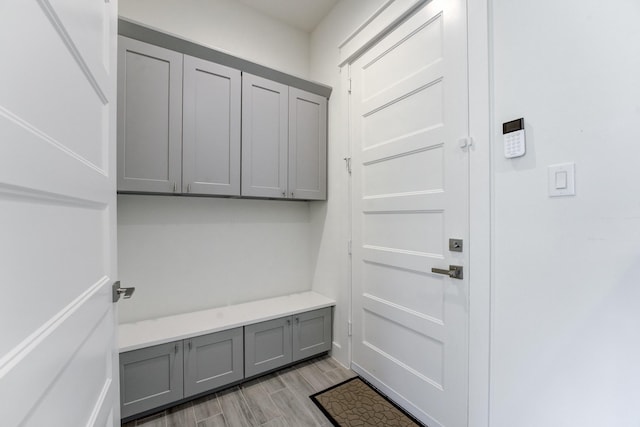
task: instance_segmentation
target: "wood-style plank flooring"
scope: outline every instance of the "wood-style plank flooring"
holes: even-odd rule
[[[330,426],[329,422],[307,396],[355,376],[354,372],[346,369],[329,356],[324,356],[248,382],[236,387],[167,409],[156,414],[124,424],[123,427],[308,427]]]

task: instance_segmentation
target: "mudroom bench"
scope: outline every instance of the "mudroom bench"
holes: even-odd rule
[[[121,419],[126,421],[164,407],[239,383],[245,380],[329,351],[332,343],[332,311],[335,301],[313,292],[306,292],[291,295],[119,325]]]

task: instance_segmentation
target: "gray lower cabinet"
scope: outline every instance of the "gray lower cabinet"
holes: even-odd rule
[[[292,322],[291,316],[285,317],[246,326],[244,327],[245,337],[245,376],[249,377],[281,367],[292,362],[292,348],[291,344]]]
[[[183,398],[183,341],[179,341],[145,348],[120,354],[120,377],[121,417],[123,418],[179,400]]]
[[[184,341],[185,350],[184,373],[184,397],[196,395],[243,379],[243,328],[239,327],[226,331],[195,337]]]
[[[182,340],[126,352],[120,354],[120,376],[121,418],[126,418],[228,385],[330,350],[332,339],[332,307],[325,308]]]
[[[332,324],[331,307],[298,314],[293,316],[292,348],[293,352],[292,358],[294,362],[330,350],[332,343]]]
[[[321,309],[245,326],[245,377],[250,377],[279,368],[293,362],[330,350],[332,340],[331,313],[331,307]]]

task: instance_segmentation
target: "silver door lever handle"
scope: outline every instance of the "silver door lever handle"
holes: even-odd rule
[[[463,279],[463,268],[462,266],[450,265],[448,270],[436,268],[433,268],[430,270],[434,273],[440,274],[447,275],[452,278],[457,279]]]

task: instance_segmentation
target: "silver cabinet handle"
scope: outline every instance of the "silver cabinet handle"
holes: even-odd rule
[[[177,343],[176,342],[174,349],[174,350],[177,355],[179,347]]]
[[[176,182],[173,182],[173,192],[175,193],[177,189],[177,185]]]
[[[294,192],[291,192],[291,196],[293,199],[294,195]]]
[[[299,317],[296,317],[295,320],[296,324],[299,324],[300,320]]]
[[[463,279],[463,268],[462,266],[450,265],[448,270],[436,268],[433,268],[430,270],[434,273],[440,274],[447,275],[452,278],[457,279]]]
[[[284,190],[282,193],[283,198],[284,197],[286,197],[286,193]]]
[[[287,325],[291,325],[291,319],[287,319]]]
[[[188,346],[190,351],[191,349],[192,351],[192,340],[189,340]]]

